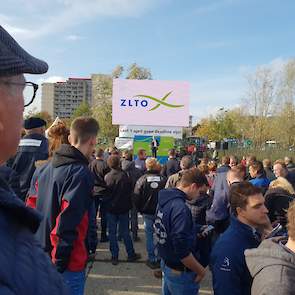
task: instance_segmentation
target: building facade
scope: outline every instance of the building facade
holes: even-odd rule
[[[43,83],[42,86],[41,111],[45,111],[49,113],[53,118],[57,117],[64,118],[70,118],[73,114],[75,110],[79,107],[82,102],[87,102],[91,107],[92,103],[92,82],[90,78],[69,78],[66,82],[47,83]]]

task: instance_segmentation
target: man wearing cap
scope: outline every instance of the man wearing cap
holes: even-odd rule
[[[40,160],[44,160],[48,159],[48,141],[45,136],[45,130],[46,122],[40,118],[32,117],[24,120],[24,126],[26,134],[20,141],[17,153],[14,159],[10,161],[11,168],[16,171],[20,178],[20,188],[21,192],[20,197],[24,201],[30,186],[31,179],[34,173],[35,169],[35,162]]]
[[[0,294],[24,294],[28,295],[47,294],[69,294],[65,286],[61,277],[52,265],[49,257],[35,240],[34,234],[38,228],[42,218],[35,210],[25,207],[25,204],[17,197],[4,180],[0,178],[0,267]],[[28,105],[33,101],[38,85],[26,81],[24,77],[23,73],[38,74],[45,73],[48,69],[48,65],[44,62],[33,57],[23,50],[13,38],[0,26],[0,151],[0,164],[2,164],[15,154],[19,143],[23,119],[24,106]],[[23,90],[30,86],[33,90],[33,95],[29,97],[23,97]]]

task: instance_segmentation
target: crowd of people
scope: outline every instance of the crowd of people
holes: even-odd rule
[[[95,119],[88,117],[80,117],[74,120],[69,128],[60,120],[45,131],[46,121],[33,117],[23,121],[23,110],[26,103],[23,96],[24,87],[37,85],[24,80],[24,73],[38,74],[45,73],[48,68],[46,63],[33,57],[23,50],[4,29],[0,26],[0,145],[1,149],[0,184],[0,213],[1,247],[0,294],[84,294],[87,264],[95,255],[98,242],[109,243],[111,263],[115,266],[120,262],[118,241],[123,240],[128,262],[134,262],[141,259],[141,255],[135,252],[134,243],[139,240],[138,230],[138,214],[143,216],[147,256],[146,265],[162,278],[162,295],[198,294],[200,283],[209,268],[212,273],[214,294],[251,294],[255,295],[272,294],[292,294],[292,286],[295,274],[295,166],[290,157],[272,162],[268,159],[260,161],[253,156],[247,156],[240,160],[235,156],[225,156],[218,162],[208,158],[197,159],[185,154],[180,160],[174,148],[169,151],[167,161],[163,166],[157,161],[155,140],[153,157],[149,157],[143,148],[134,156],[131,151],[120,151],[114,148],[105,150],[98,148],[96,142],[99,126]],[[20,140],[22,126],[26,132]],[[100,239],[96,236],[100,230]]]

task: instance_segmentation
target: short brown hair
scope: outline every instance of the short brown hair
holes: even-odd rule
[[[122,153],[122,158],[127,159],[125,160],[131,161],[133,160],[133,156],[132,152],[128,150],[124,150]]]
[[[96,152],[96,157],[101,158],[104,156],[104,150],[102,148],[98,148]]]
[[[266,159],[263,160],[263,166],[269,168],[271,167],[271,160],[266,158]]]
[[[180,164],[181,168],[185,170],[186,169],[188,169],[192,167],[193,165],[193,161],[191,156],[187,155],[186,155],[182,157]]]
[[[287,213],[288,221],[287,225],[288,233],[289,237],[294,241],[295,241],[295,202],[293,201],[290,205]]]
[[[204,174],[208,174],[209,172],[208,165],[204,163],[200,163],[202,164],[199,164],[197,168]]]
[[[274,164],[275,165],[277,165],[278,164],[282,166],[282,168],[287,169],[287,167],[284,161],[285,160],[279,159],[275,161]]]
[[[73,139],[75,144],[79,143],[82,144],[86,143],[90,138],[95,137],[96,137],[99,130],[99,126],[97,121],[93,118],[89,117],[78,117],[72,122],[70,130],[70,133]]]
[[[222,165],[229,165],[230,161],[230,158],[227,156],[223,156],[221,160]]]
[[[259,174],[265,173],[264,172],[264,170],[263,165],[261,161],[256,161],[252,163],[248,166],[250,167]]]
[[[231,174],[234,178],[238,178],[239,179],[244,180],[246,174],[246,170],[244,166],[241,164],[239,164],[235,166],[230,169],[227,173],[228,175]]]
[[[137,154],[139,155],[137,156],[143,155],[146,151],[147,150],[140,148],[142,149],[139,149]]]
[[[230,204],[232,212],[236,217],[237,215],[237,208],[240,208],[245,209],[248,202],[249,197],[254,195],[261,194],[262,194],[260,187],[256,187],[250,183],[246,181],[239,183],[232,186],[231,187],[229,193]]]
[[[179,184],[185,187],[186,187],[194,183],[196,183],[198,187],[200,187],[204,185],[209,186],[208,181],[205,175],[197,168],[191,168],[182,172],[181,173],[181,178],[179,182]]]
[[[108,158],[107,163],[109,167],[109,168],[113,169],[117,169],[120,168],[120,160],[119,156],[115,155],[112,155]]]
[[[238,158],[234,155],[230,155],[230,161],[234,162],[236,166],[238,163]]]

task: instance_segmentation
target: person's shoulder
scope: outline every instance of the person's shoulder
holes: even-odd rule
[[[49,258],[39,244],[30,230],[15,220],[12,216],[5,214],[0,209],[0,234],[1,232],[0,245],[1,249],[0,254],[0,261],[1,265],[0,272],[2,283],[9,285],[13,284],[13,290],[20,290],[25,288],[28,294],[32,294],[33,290],[44,288],[51,294],[68,294],[66,287],[63,282],[61,277],[54,268]],[[17,269],[17,273],[15,273],[15,269]]]

